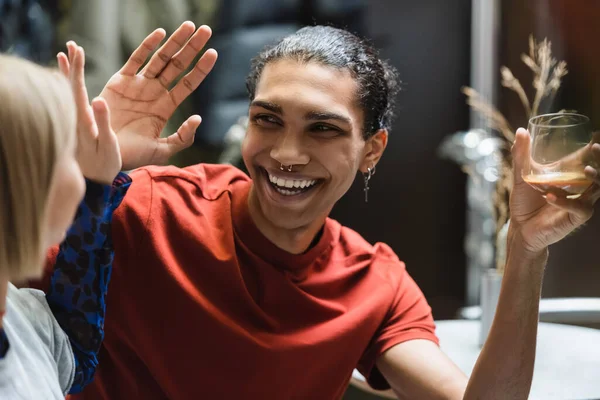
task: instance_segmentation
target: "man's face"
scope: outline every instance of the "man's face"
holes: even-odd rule
[[[334,205],[350,187],[359,169],[364,171],[378,160],[385,146],[386,134],[377,135],[366,142],[363,138],[363,113],[356,101],[357,84],[347,70],[341,70],[311,62],[303,64],[293,60],[280,60],[266,65],[257,86],[255,97],[249,109],[249,125],[242,149],[244,161],[254,182],[254,192],[263,214],[270,223],[279,228],[290,229],[301,228],[327,216]]]

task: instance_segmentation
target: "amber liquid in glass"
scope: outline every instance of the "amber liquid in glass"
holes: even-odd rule
[[[574,198],[578,197],[588,189],[593,181],[586,177],[583,172],[551,172],[553,173],[535,174],[530,174],[523,177],[524,181],[537,190],[545,194],[551,193],[559,197],[565,197]]]

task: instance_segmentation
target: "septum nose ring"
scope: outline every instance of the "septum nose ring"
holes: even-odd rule
[[[292,172],[293,166],[294,165],[285,166],[282,164],[280,164],[280,170],[282,171],[287,170],[288,172]]]

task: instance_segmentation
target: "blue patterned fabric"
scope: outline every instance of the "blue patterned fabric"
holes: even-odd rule
[[[7,353],[10,346],[5,332],[1,327],[0,329],[0,358],[3,358],[6,354]]]
[[[111,237],[111,224],[113,213],[123,199],[131,183],[131,177],[121,172],[111,186],[98,184],[88,180],[85,197],[79,207],[73,224],[67,233],[66,239],[61,245],[46,297],[49,305],[57,321],[69,337],[75,357],[76,369],[74,381],[70,393],[79,393],[93,378],[98,361],[97,357],[104,335],[104,321],[106,306],[105,299],[110,278],[114,253]]]

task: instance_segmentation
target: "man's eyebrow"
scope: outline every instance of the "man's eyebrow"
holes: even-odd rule
[[[251,107],[255,106],[257,107],[261,107],[280,115],[283,115],[283,110],[281,106],[277,104],[269,102],[259,100],[255,100],[251,103]]]
[[[304,118],[307,120],[336,120],[347,123],[347,124],[351,124],[351,120],[347,116],[341,115],[336,113],[326,112],[311,111],[306,114]]]
[[[335,120],[343,122],[351,125],[351,120],[349,117],[339,114],[330,112],[314,111],[309,111],[304,117],[305,120],[321,121],[330,120]],[[280,105],[271,102],[260,100],[255,100],[251,103],[251,107],[260,107],[280,115],[284,115],[283,109]]]

